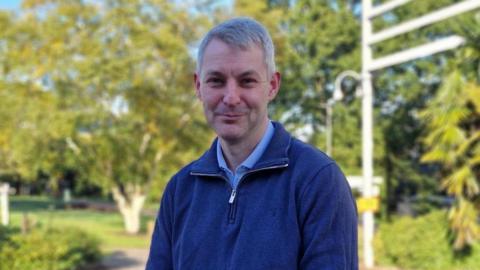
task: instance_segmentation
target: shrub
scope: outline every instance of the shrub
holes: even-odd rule
[[[91,263],[97,262],[100,258],[99,242],[95,239],[80,230],[71,228],[66,228],[61,231],[56,229],[44,230],[37,229],[25,235],[19,234],[11,235],[8,240],[9,244],[1,245],[0,250],[0,270],[74,270]]]
[[[2,248],[2,246],[9,244],[10,244],[10,239],[14,232],[14,230],[9,227],[8,227],[1,225],[0,226],[0,251]]]
[[[456,253],[451,246],[451,238],[449,233],[447,215],[445,211],[438,210],[417,218],[405,217],[397,219],[390,223],[384,223],[379,226],[375,239],[375,248],[379,264],[388,265],[393,265],[408,269],[443,270],[460,270],[480,269],[480,245],[476,245]]]

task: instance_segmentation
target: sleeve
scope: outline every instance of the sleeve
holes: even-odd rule
[[[173,198],[171,190],[171,180],[162,197],[159,213],[158,214],[155,223],[154,231],[151,240],[150,247],[150,251],[145,270],[168,270],[173,269],[172,252],[172,239],[173,217]]]
[[[302,241],[299,262],[299,269],[306,270],[358,270],[357,219],[356,206],[349,186],[343,174],[340,170],[337,165],[333,163],[326,166],[319,171],[307,184],[304,188],[300,200],[300,222],[302,237]]]

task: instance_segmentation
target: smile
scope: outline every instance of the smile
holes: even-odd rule
[[[220,114],[219,116],[223,118],[232,119],[234,119],[239,118],[243,116],[242,114]]]

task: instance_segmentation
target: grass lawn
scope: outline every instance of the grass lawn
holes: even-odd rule
[[[150,235],[146,231],[146,224],[152,218],[142,217],[142,229],[140,235],[129,235],[124,232],[122,218],[120,213],[100,212],[89,210],[73,210],[63,209],[61,202],[44,197],[18,196],[10,196],[11,225],[15,227],[20,227],[25,213],[29,220],[37,225],[44,227],[53,227],[57,228],[68,227],[77,227],[97,237],[101,242],[103,251],[108,252],[117,248],[148,248],[150,240]]]

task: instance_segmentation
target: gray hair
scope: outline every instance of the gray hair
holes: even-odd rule
[[[218,39],[230,46],[242,49],[247,49],[253,44],[258,45],[263,51],[264,57],[264,61],[267,67],[267,75],[270,76],[276,71],[274,56],[274,46],[271,38],[264,26],[255,20],[247,17],[240,17],[238,18],[230,19],[212,28],[204,37],[200,45],[197,56],[197,64],[196,69],[197,73],[200,73],[205,50],[208,44],[214,39]]]

